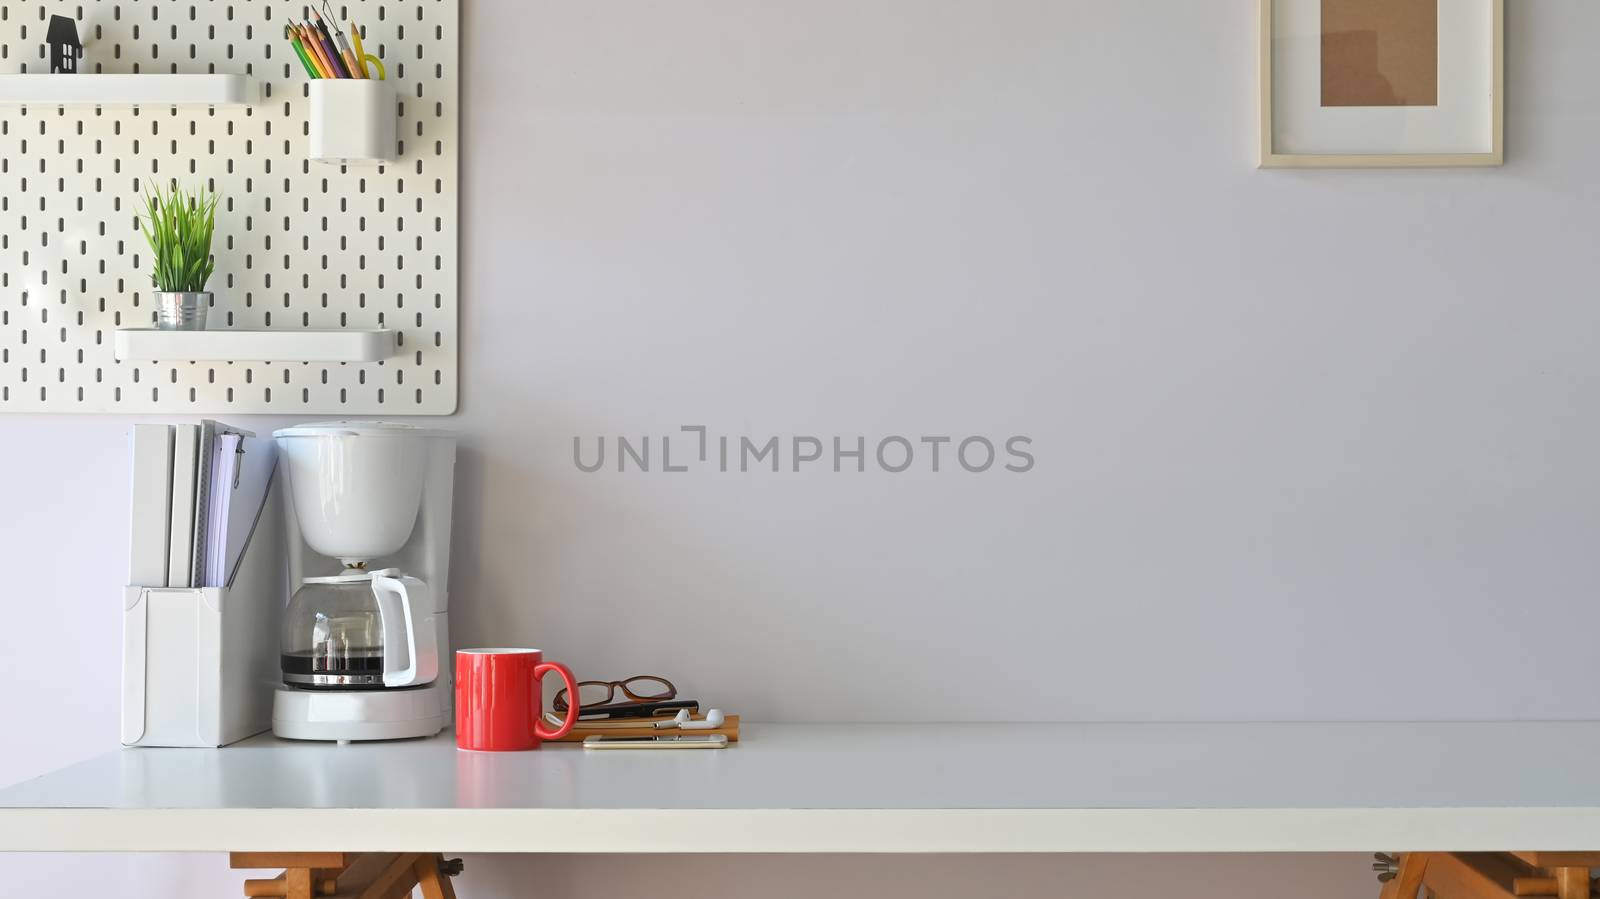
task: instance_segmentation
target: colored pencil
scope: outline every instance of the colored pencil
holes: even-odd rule
[[[323,78],[334,78],[338,77],[335,70],[326,56],[320,41],[315,35],[314,29],[305,23],[300,26],[303,41],[311,52],[321,71]]]
[[[385,68],[381,60],[375,55],[367,54],[363,44],[360,26],[352,19],[350,23],[351,35],[354,42],[354,54],[357,65],[361,71],[361,78],[384,80],[386,76]],[[365,66],[369,60],[376,69],[376,75],[369,75]]]
[[[320,15],[314,9],[310,11],[315,21],[315,28],[319,31],[321,40],[326,54],[341,78],[350,78],[354,77],[347,69],[335,45],[330,31]]]
[[[329,61],[330,65],[335,71],[335,78],[347,78],[351,77],[330,38],[324,36],[321,40],[324,52]]]
[[[294,56],[299,56],[302,66],[306,67],[306,74],[313,78],[323,77],[310,62],[310,58],[306,54],[306,48],[294,34],[293,30],[284,27],[283,32],[283,37],[290,38],[290,44],[294,49]]]
[[[360,60],[352,51],[351,45],[336,19],[331,24],[332,33],[346,68],[354,79],[365,79],[366,75]],[[325,25],[328,20],[324,20]]]
[[[339,39],[341,46],[341,53],[346,65],[347,69],[352,73],[352,77],[359,79],[365,79],[364,68],[360,64],[359,60],[355,57],[352,50],[341,35]]]
[[[291,24],[289,27],[296,41],[300,43],[302,50],[316,71],[318,79],[324,77],[322,66],[314,47],[305,41],[305,36],[299,24]]]
[[[364,52],[359,28],[353,19],[350,23],[351,36],[354,46],[354,52],[357,64],[362,70],[362,77],[366,77],[365,72],[365,67],[363,58]]]

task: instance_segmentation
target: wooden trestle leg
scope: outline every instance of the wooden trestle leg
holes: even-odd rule
[[[1378,868],[1383,882],[1380,899],[1419,899],[1419,890],[1428,899],[1592,899],[1595,893],[1590,868],[1600,867],[1600,852],[1488,852],[1466,853],[1402,853],[1397,858],[1380,854]]]
[[[230,867],[237,869],[264,868],[282,868],[283,872],[269,879],[247,879],[244,884],[244,895],[253,899],[316,899],[321,896],[336,899],[404,899],[420,886],[424,899],[457,899],[449,878],[462,869],[461,860],[447,860],[437,853],[312,853],[237,852],[230,854]]]

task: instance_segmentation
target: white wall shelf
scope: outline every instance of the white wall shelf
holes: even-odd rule
[[[83,106],[241,106],[254,104],[260,100],[260,85],[245,75],[225,74],[0,74],[0,105]]]
[[[396,331],[386,329],[222,329],[195,331],[144,329],[122,329],[115,332],[114,346],[115,358],[121,361],[261,361],[284,362],[377,362],[394,355],[397,345]]]

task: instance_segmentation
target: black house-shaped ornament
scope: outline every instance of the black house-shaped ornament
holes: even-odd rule
[[[79,40],[75,21],[67,17],[52,14],[49,22],[46,39],[50,49],[50,64],[52,73],[77,73],[77,60],[83,56],[83,47]]]

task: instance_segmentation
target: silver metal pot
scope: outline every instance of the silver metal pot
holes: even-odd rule
[[[163,330],[204,330],[207,310],[213,295],[209,292],[173,292],[155,291],[154,295],[157,303],[157,328]]]

